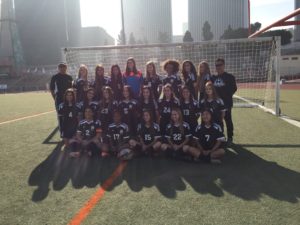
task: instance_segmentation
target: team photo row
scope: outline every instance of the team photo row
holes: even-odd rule
[[[67,72],[67,64],[63,62],[58,65],[58,73],[51,78],[50,90],[54,100],[57,113],[60,134],[64,141],[64,149],[68,149],[70,157],[79,157],[85,154],[91,157],[106,157],[115,156],[123,160],[128,160],[134,157],[143,156],[150,156],[155,157],[162,156],[191,161],[202,161],[210,163],[220,163],[225,153],[225,146],[231,144],[233,140],[233,125],[231,112],[233,105],[233,95],[237,89],[235,78],[232,74],[225,72],[225,60],[221,58],[216,59],[215,64],[216,75],[211,74],[209,64],[205,61],[199,62],[198,71],[191,60],[185,60],[181,64],[176,60],[166,60],[163,64],[164,75],[157,74],[155,63],[151,61],[147,62],[145,74],[138,70],[134,58],[128,58],[124,73],[117,64],[111,66],[109,76],[105,75],[105,71],[102,65],[96,65],[94,78],[89,81],[88,66],[80,65],[75,81]],[[227,139],[224,134],[224,121],[226,125]]]

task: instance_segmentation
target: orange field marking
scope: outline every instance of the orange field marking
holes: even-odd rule
[[[15,122],[22,120],[23,120],[36,117],[48,114],[54,112],[55,112],[55,110],[51,110],[51,111],[40,113],[28,116],[18,118],[2,122],[0,122],[0,125],[2,125]]]
[[[79,211],[71,220],[68,225],[80,225],[85,218],[89,215],[92,210],[101,199],[104,195],[106,190],[110,187],[116,178],[121,175],[122,172],[125,168],[127,164],[127,162],[126,161],[122,161],[113,173],[101,186],[91,197]]]

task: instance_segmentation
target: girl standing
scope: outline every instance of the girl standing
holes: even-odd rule
[[[162,90],[162,82],[156,72],[156,68],[154,62],[150,61],[146,63],[146,78],[145,78],[143,83],[151,88],[151,91],[153,95],[155,100],[157,101],[158,100]]]
[[[226,111],[223,100],[220,98],[218,96],[214,86],[211,82],[207,82],[205,86],[205,90],[204,97],[201,101],[200,106],[201,109],[204,109],[209,108],[212,112],[212,120],[215,124],[216,123],[221,126],[223,132],[224,125],[223,124],[223,120],[225,116]]]
[[[142,91],[142,92],[139,104],[140,112],[140,114],[141,116],[144,111],[149,111],[151,114],[151,118],[154,120],[152,121],[157,121],[158,117],[159,117],[158,106],[158,105],[151,92],[151,88],[148,86],[143,86]]]
[[[109,77],[105,76],[104,73],[104,67],[100,64],[96,66],[95,71],[95,78],[91,86],[94,88],[95,92],[95,100],[99,101],[102,97],[102,88],[106,86],[109,86]]]
[[[194,130],[195,126],[196,128],[198,124],[198,119],[200,115],[199,105],[192,95],[189,88],[186,86],[184,86],[181,93],[182,94],[180,103],[181,107],[180,108],[182,112],[183,117],[183,121],[189,124],[191,130]]]
[[[89,88],[90,84],[88,81],[88,70],[87,66],[82,64],[80,66],[77,79],[75,80],[73,86],[76,91],[76,102],[84,101],[85,91]]]
[[[123,89],[123,99],[118,104],[118,109],[121,113],[122,117],[122,122],[128,125],[130,134],[133,135],[137,134],[136,133],[136,127],[138,119],[138,105],[137,101],[133,98],[133,93],[130,86],[126,85],[125,85]]]
[[[123,81],[124,85],[129,85],[131,88],[133,93],[133,97],[136,99],[137,99],[140,93],[141,88],[143,84],[143,77],[141,72],[137,70],[136,64],[134,58],[131,57],[127,59],[126,68],[124,75],[123,73]]]
[[[76,131],[78,123],[78,113],[75,101],[75,94],[73,90],[74,89],[67,89],[64,96],[64,102],[60,104],[58,108],[58,112],[62,117],[62,128],[61,126],[62,132],[62,137],[64,141],[65,146],[69,146],[69,141],[76,133]]]
[[[199,65],[199,71],[198,82],[197,80],[198,86],[197,84],[200,94],[200,102],[203,99],[205,91],[205,86],[207,82],[211,81],[212,78],[209,65],[206,61],[201,61]]]
[[[178,108],[180,105],[179,100],[175,97],[170,84],[166,84],[163,88],[163,97],[164,98],[160,99],[159,98],[158,107],[160,118],[160,127],[162,136],[165,135],[167,125],[170,123],[171,116],[171,112],[173,108]]]
[[[113,92],[115,100],[120,101],[122,98],[123,82],[122,78],[122,74],[120,68],[117,64],[113,65],[112,64],[111,71],[111,75],[109,83],[109,85],[111,88]]]
[[[197,74],[196,69],[194,65],[191,61],[187,60],[185,60],[182,64],[182,76],[184,84],[189,88],[190,92],[194,99],[198,99],[198,91],[197,78]]]
[[[113,121],[113,113],[116,108],[117,110],[118,103],[113,98],[112,88],[105,86],[102,90],[102,94],[103,98],[100,100],[99,105],[98,117],[102,123],[102,127],[104,132],[106,132],[109,124],[111,124]]]
[[[180,94],[180,90],[182,83],[182,82],[179,76],[177,75],[179,71],[179,63],[175,60],[167,60],[164,64],[163,68],[167,73],[167,77],[163,79],[163,85],[170,84],[176,97],[179,98]]]

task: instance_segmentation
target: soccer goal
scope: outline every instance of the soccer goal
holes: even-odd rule
[[[69,71],[72,75],[76,76],[80,64],[88,65],[90,77],[94,76],[94,69],[97,64],[102,64],[109,75],[111,65],[118,64],[124,71],[126,62],[128,57],[134,57],[136,61],[138,69],[145,71],[145,63],[150,60],[155,63],[159,73],[163,75],[162,63],[167,59],[176,59],[181,62],[187,59],[192,61],[198,69],[199,62],[205,60],[209,63],[212,74],[215,74],[215,59],[224,57],[226,65],[225,70],[235,76],[238,86],[238,90],[235,95],[234,107],[251,107],[258,106],[279,116],[279,91],[280,87],[279,83],[280,79],[279,71],[280,45],[280,37],[269,38],[240,39],[189,43],[155,44],[145,45],[117,46],[88,47],[78,48],[66,48],[62,50],[64,60],[66,60],[69,66]]]

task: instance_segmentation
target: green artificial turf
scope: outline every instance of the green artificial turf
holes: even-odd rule
[[[300,146],[299,129],[279,119],[256,108],[234,108],[233,113],[235,128],[234,145],[229,148],[222,165],[197,164],[165,159],[140,158],[132,160],[84,221],[83,224],[236,224],[270,224],[274,225],[291,224],[300,224]],[[99,187],[113,172],[119,163],[117,159],[109,159],[94,161],[84,158],[73,160],[68,158],[65,151],[61,151],[61,145],[56,127],[57,123],[55,113],[45,115],[12,123],[0,125],[0,141],[1,145],[0,170],[1,179],[0,224],[9,225],[14,224],[67,224],[90,197],[96,192]],[[17,98],[9,102],[20,101],[1,113],[0,121],[5,120],[2,115],[6,115],[15,107],[21,117],[29,112],[20,110],[25,102]],[[52,101],[47,94],[39,96],[44,105],[49,105],[51,110]],[[31,112],[38,112],[35,107]]]

